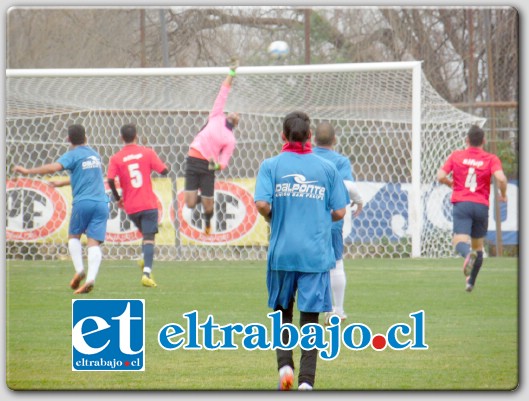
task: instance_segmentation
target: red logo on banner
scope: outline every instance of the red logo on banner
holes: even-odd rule
[[[59,229],[65,221],[67,214],[67,207],[66,202],[61,193],[44,181],[25,178],[19,178],[6,181],[6,239],[13,241],[33,241],[47,237]]]
[[[257,217],[257,211],[254,204],[253,197],[247,190],[233,183],[224,181],[217,181],[215,184],[215,201],[214,216],[211,223],[213,231],[209,236],[204,233],[202,214],[202,207],[198,206],[191,211],[190,215],[183,216],[184,204],[184,192],[180,191],[178,195],[178,219],[180,223],[180,233],[187,238],[204,243],[223,244],[240,239],[250,232],[256,223]]]

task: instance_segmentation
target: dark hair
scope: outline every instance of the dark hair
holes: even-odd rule
[[[310,118],[306,113],[299,111],[289,113],[284,119],[283,124],[283,132],[286,138],[290,142],[301,142],[303,145],[309,139],[310,127]]]
[[[82,125],[78,124],[75,124],[68,127],[68,138],[71,144],[74,145],[81,145],[85,143],[86,141],[86,134],[85,129]]]
[[[132,124],[127,124],[121,127],[121,136],[123,139],[125,143],[132,143],[136,137],[137,133],[136,125]]]
[[[316,128],[315,135],[315,143],[319,146],[330,146],[334,144],[335,136],[335,132],[333,126],[329,122],[325,121],[318,124]]]
[[[485,136],[484,132],[480,127],[476,125],[472,125],[469,130],[467,134],[470,146],[474,147],[478,147],[484,144],[484,137]]]

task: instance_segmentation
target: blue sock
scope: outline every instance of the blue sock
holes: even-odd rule
[[[142,245],[142,249],[144,258],[144,266],[152,269],[153,265],[154,253],[154,244],[150,243],[148,243]]]
[[[467,258],[466,257],[470,252],[471,251],[470,244],[465,242],[460,242],[456,244],[455,248],[456,252],[462,256],[463,258]]]

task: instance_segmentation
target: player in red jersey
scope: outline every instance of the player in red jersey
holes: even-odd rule
[[[453,207],[453,243],[457,252],[464,257],[463,271],[466,277],[466,291],[472,291],[478,274],[483,262],[483,254],[484,240],[488,229],[490,188],[492,175],[496,180],[499,191],[499,200],[506,203],[507,179],[503,171],[500,159],[495,155],[484,151],[483,147],[485,143],[484,132],[479,126],[470,126],[466,139],[467,149],[454,151],[439,170],[437,176],[439,182],[453,188],[451,200]],[[452,178],[448,177],[452,172]]]
[[[137,144],[137,130],[135,124],[125,124],[121,129],[121,136],[125,145],[121,150],[111,157],[108,169],[107,177],[109,186],[119,207],[124,209],[128,216],[138,228],[142,235],[143,273],[141,283],[147,287],[156,287],[152,273],[154,254],[155,234],[158,233],[158,210],[156,197],[152,189],[151,172],[155,171],[163,175],[168,174],[168,169],[158,156],[154,150]],[[116,176],[118,178],[122,192],[122,198],[117,191],[115,181]]]

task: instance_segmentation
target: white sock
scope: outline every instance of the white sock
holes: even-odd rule
[[[182,215],[183,219],[191,223],[193,214],[194,209],[189,208],[188,206],[184,204],[182,210]]]
[[[98,273],[102,258],[102,254],[101,250],[99,246],[92,246],[88,248],[88,272],[86,282],[95,282]]]
[[[346,278],[344,268],[343,259],[336,261],[336,267],[330,270],[330,278],[334,304],[334,310],[337,314],[342,315],[344,314],[344,301],[346,282]]]
[[[285,365],[279,369],[279,376],[281,376],[287,373],[293,373],[293,369],[289,365]]]
[[[313,387],[309,384],[305,382],[304,382],[299,385],[298,390],[303,391],[312,391],[313,389]]]
[[[82,246],[80,239],[76,238],[70,238],[68,241],[68,247],[70,255],[71,256],[75,271],[79,274],[83,273],[84,269],[83,261]]]

